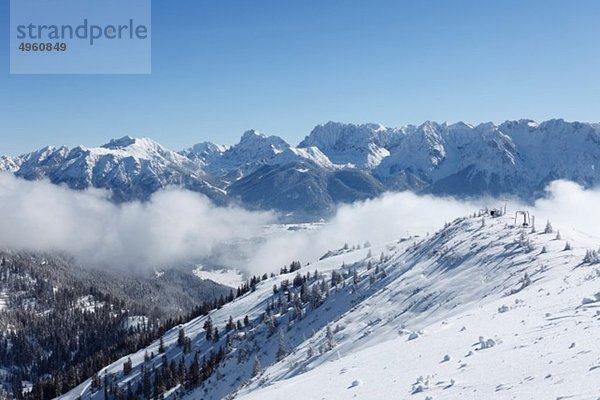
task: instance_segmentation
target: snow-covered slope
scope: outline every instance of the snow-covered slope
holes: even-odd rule
[[[299,144],[300,148],[313,146],[319,148],[333,163],[368,169],[376,167],[385,158],[391,153],[384,146],[386,139],[400,133],[393,129],[387,128],[378,124],[370,124],[358,125],[330,122],[318,126]]]
[[[524,194],[531,189],[532,185],[537,188],[539,184],[527,178],[528,172],[510,137],[503,133],[492,124],[484,124],[474,127],[461,123],[451,125],[426,122],[408,135],[394,148],[391,155],[383,161],[374,173],[384,181],[389,181],[391,185],[398,177],[408,173],[417,179],[430,185],[429,190],[436,193],[459,195],[467,195],[513,193]]]
[[[507,122],[499,126],[498,130],[509,136],[523,161],[524,171],[531,182],[541,182],[543,186],[550,181],[565,176],[587,187],[598,184],[600,177],[600,130],[597,124],[589,124],[577,122],[567,122],[560,119],[543,122],[538,124],[530,120]]]
[[[222,153],[226,151],[227,147],[223,145],[216,144],[211,142],[203,142],[195,145],[181,152],[181,154],[197,162],[202,166],[204,166],[212,164],[218,160]]]
[[[166,360],[192,367],[194,356],[210,358],[222,350],[220,362],[210,370],[197,388],[164,388],[166,398],[212,399],[233,398],[248,399],[363,398],[472,399],[595,398],[600,391],[598,347],[600,340],[598,318],[600,266],[582,262],[587,249],[596,248],[600,240],[563,229],[562,235],[532,231],[531,227],[514,226],[512,217],[493,218],[487,216],[459,218],[435,234],[425,238],[405,238],[381,245],[345,247],[293,274],[282,275],[260,281],[252,291],[217,310],[181,326],[193,346],[187,355],[177,343],[178,327],[163,335]],[[101,371],[100,375],[124,390],[130,382],[134,390],[145,376],[165,370],[165,359],[158,352],[158,342],[130,356],[134,370],[125,377],[122,370],[126,357]],[[102,390],[92,393],[89,380],[63,398],[102,399]],[[208,340],[203,327],[209,317],[221,333],[220,340]],[[247,318],[249,323],[229,331],[224,327],[231,315],[233,322]],[[155,355],[144,361],[144,353]]]
[[[241,138],[239,143],[220,153],[218,157],[213,159],[213,162],[207,165],[207,169],[212,173],[218,176],[226,177],[231,180],[236,180],[262,165],[266,163],[278,154],[289,148],[291,146],[278,136],[266,136],[255,130],[249,130],[244,133]]]
[[[249,130],[242,135],[240,142],[229,148],[219,147],[211,143],[201,143],[182,153],[193,159],[201,159],[207,170],[213,174],[230,182],[240,179],[265,165],[279,165],[305,161],[309,162],[326,169],[333,168],[333,163],[316,147],[302,148],[294,148],[278,136],[267,136],[255,130]]]
[[[286,212],[290,219],[297,221],[314,220],[323,217],[327,217],[340,203],[350,203],[375,197],[385,191],[384,185],[365,171],[352,169],[323,168],[308,160],[302,161],[269,164],[261,167],[247,176],[233,183],[228,189],[229,194],[238,198],[246,205],[260,209],[274,209]]]
[[[6,156],[0,156],[0,172],[4,171],[11,172],[17,171],[20,165],[21,161],[19,158]]]

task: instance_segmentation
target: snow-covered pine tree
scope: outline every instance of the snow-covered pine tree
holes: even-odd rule
[[[214,329],[211,317],[209,315],[203,326],[206,332],[206,340],[208,341],[212,341],[214,337]]]
[[[124,375],[128,375],[132,370],[132,362],[131,358],[128,358],[126,362],[123,365],[123,373]]]
[[[326,343],[325,344],[327,351],[331,350],[335,347],[336,343],[333,333],[329,325],[328,327],[327,325],[325,339]]]
[[[262,372],[262,369],[258,356],[255,356],[255,358],[252,373],[252,377],[256,377],[258,375]]]
[[[306,355],[307,359],[311,359],[314,355],[314,351],[312,347],[313,346],[309,346],[307,350],[307,351]]]
[[[178,346],[183,347],[185,343],[186,336],[183,328],[180,328],[178,332],[178,337],[177,344]]]
[[[285,343],[283,330],[279,328],[278,343],[278,349],[276,355],[278,361],[279,361],[285,357],[286,355]]]
[[[594,264],[599,262],[600,260],[598,253],[596,250],[587,250],[583,260],[584,263],[590,264]]]

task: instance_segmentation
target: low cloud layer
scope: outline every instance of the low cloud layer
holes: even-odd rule
[[[417,195],[410,192],[388,193],[378,198],[349,205],[341,206],[333,219],[320,229],[315,231],[290,231],[271,239],[257,249],[249,264],[252,270],[259,271],[265,260],[269,260],[270,269],[283,267],[292,260],[299,260],[304,263],[316,260],[329,250],[341,248],[344,244],[355,245],[368,241],[374,244],[389,241],[416,234],[424,234],[435,231],[447,221],[451,221],[457,217],[469,214],[480,208],[479,202],[463,202],[450,198]]]
[[[409,192],[386,194],[376,199],[340,207],[335,217],[320,228],[312,231],[283,231],[263,237],[263,225],[273,222],[273,214],[247,211],[239,208],[216,207],[203,195],[179,190],[165,190],[156,194],[147,203],[133,202],[117,206],[109,201],[105,192],[94,190],[78,192],[43,181],[29,182],[5,173],[0,175],[0,247],[40,251],[59,251],[69,253],[85,265],[132,269],[158,268],[201,260],[211,259],[221,267],[232,266],[251,274],[275,271],[296,259],[303,263],[315,261],[328,250],[339,248],[345,244],[377,243],[394,240],[412,234],[422,235],[439,229],[445,222],[472,213],[485,206],[503,206],[503,200],[483,199],[464,202],[456,199],[417,195]],[[573,182],[557,181],[548,186],[547,197],[528,207],[516,202],[509,203],[509,212],[519,209],[527,209],[536,216],[539,230],[549,218],[556,227],[570,227],[600,237],[600,211],[595,210],[600,201],[600,190],[585,190]]]
[[[563,229],[573,229],[600,238],[600,188],[586,190],[574,182],[560,180],[551,182],[546,189],[547,197],[537,200],[531,210],[532,213],[537,216],[538,226],[543,229],[546,219],[550,220],[554,226]]]
[[[303,262],[316,260],[328,250],[341,248],[345,243],[352,245],[362,244],[366,241],[377,243],[396,240],[407,235],[423,235],[440,229],[446,221],[450,222],[458,217],[470,215],[485,207],[502,208],[505,204],[505,199],[483,198],[467,201],[404,192],[400,193],[388,193],[374,200],[342,206],[334,218],[320,230],[313,232],[290,232],[268,241],[256,251],[249,265],[252,270],[259,271],[265,260],[269,260],[269,267],[273,268],[287,264],[294,258]],[[513,216],[516,210],[526,210],[535,217],[538,230],[544,229],[546,220],[550,220],[555,227],[567,231],[573,230],[585,233],[593,237],[600,238],[600,189],[586,189],[575,183],[567,181],[554,181],[546,188],[546,197],[538,200],[531,206],[516,200],[508,200],[507,205],[507,214]]]
[[[3,172],[0,176],[0,247],[26,250],[67,252],[84,264],[131,269],[154,268],[209,256],[215,247],[222,242],[253,237],[259,234],[261,225],[270,222],[271,216],[266,213],[251,213],[238,208],[217,208],[204,196],[191,192],[176,190],[166,190],[158,193],[147,203],[134,202],[116,206],[108,200],[105,192],[94,190],[78,192],[43,181],[30,182],[16,178]]]

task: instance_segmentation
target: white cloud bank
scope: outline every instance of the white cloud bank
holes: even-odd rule
[[[445,222],[472,213],[485,206],[501,206],[504,201],[492,199],[476,200],[465,202],[450,198],[417,195],[409,192],[386,194],[376,199],[340,207],[335,217],[320,229],[312,231],[285,231],[268,237],[266,241],[253,240],[261,235],[262,226],[274,220],[270,213],[251,212],[235,207],[224,208],[214,206],[203,195],[174,189],[158,192],[146,203],[135,202],[119,205],[111,203],[104,192],[95,190],[78,192],[43,181],[31,182],[19,179],[7,173],[0,173],[0,248],[67,252],[84,264],[129,269],[157,268],[212,257],[251,273],[274,271],[296,259],[304,263],[316,260],[328,250],[339,248],[345,243],[356,244],[391,241],[410,234],[423,234],[439,229]],[[527,207],[537,218],[538,229],[542,229],[547,218],[556,226],[569,226],[600,237],[600,190],[586,190],[572,182],[556,181],[549,185],[547,198],[538,200],[532,208],[514,203],[509,205],[509,211]],[[244,246],[229,245],[244,242]]]
[[[195,193],[178,190],[167,190],[156,193],[148,203],[135,202],[118,205],[111,203],[104,192],[95,190],[78,192],[43,181],[30,182],[16,178],[7,173],[0,173],[0,247],[40,251],[60,251],[69,253],[85,264],[122,268],[153,268],[208,256],[216,246],[225,241],[248,238],[258,235],[261,225],[270,221],[272,217],[266,213],[251,213],[238,208],[217,208],[205,197]]]
[[[280,268],[292,260],[313,261],[329,250],[341,248],[345,243],[352,245],[362,244],[366,241],[377,243],[396,240],[409,234],[423,235],[440,229],[446,221],[451,222],[454,218],[470,215],[484,207],[503,208],[505,199],[484,198],[467,201],[461,201],[453,198],[419,195],[409,192],[385,194],[379,198],[350,205],[341,206],[334,218],[320,230],[312,232],[289,232],[268,241],[261,247],[257,249],[250,263],[250,269],[259,272],[267,259],[270,269]],[[598,239],[597,245],[600,245],[600,189],[586,189],[575,183],[568,181],[554,181],[546,188],[546,197],[538,200],[532,206],[513,200],[507,203],[507,214],[512,216],[516,210],[527,210],[535,217],[538,231],[544,229],[546,220],[550,220],[555,228],[580,231]]]
[[[341,206],[333,219],[320,229],[315,231],[299,231],[285,232],[278,237],[270,239],[262,246],[257,249],[250,262],[250,269],[259,272],[265,260],[269,260],[269,268],[278,269],[294,260],[299,260],[303,263],[316,260],[329,250],[341,248],[344,244],[357,245],[368,241],[374,244],[394,240],[414,234],[424,234],[438,229],[447,221],[451,221],[458,217],[472,213],[480,208],[479,203],[469,202],[462,202],[456,199],[417,195],[410,192],[388,193],[375,199]]]

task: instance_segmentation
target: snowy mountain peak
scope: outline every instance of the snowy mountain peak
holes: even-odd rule
[[[219,145],[211,142],[201,142],[187,149],[180,152],[180,154],[198,163],[203,167],[216,163],[218,160],[227,149],[227,147],[223,145]]]
[[[147,138],[134,138],[130,136],[125,136],[118,139],[113,139],[108,143],[102,146],[101,149],[113,150],[118,152],[121,151],[133,157],[145,159],[151,159],[155,157],[160,157],[177,158],[178,156],[175,152],[168,150],[154,140]],[[96,149],[88,149],[93,152]],[[180,157],[182,162],[184,157]]]
[[[124,136],[118,139],[111,139],[108,143],[101,146],[102,148],[111,149],[122,149],[127,147],[135,143],[136,139],[130,136]]]
[[[257,138],[265,138],[265,135],[254,129],[249,129],[242,134],[241,141],[250,140]]]
[[[155,192],[169,185],[179,186],[203,193],[219,203],[224,204],[224,192],[207,181],[201,166],[184,156],[163,147],[152,139],[126,136],[119,139],[114,139],[101,147],[89,148],[80,146],[70,149],[66,146],[55,148],[50,146],[12,160],[10,164],[6,160],[0,168],[9,169],[17,176],[30,180],[47,179],[56,184],[64,184],[73,189],[101,188],[111,190],[114,201],[146,200]]]
[[[334,164],[354,166],[360,168],[372,168],[378,165],[383,159],[389,155],[389,151],[383,146],[383,139],[388,129],[379,124],[372,123],[360,125],[339,123],[331,121],[323,125],[319,125],[313,129],[311,133],[299,144],[300,148],[313,146],[319,148]]]
[[[197,144],[196,144],[186,151],[190,152],[194,152],[196,154],[206,154],[221,153],[227,150],[227,146],[216,144],[212,142],[202,142]]]
[[[233,146],[232,149],[258,150],[271,149],[276,152],[282,151],[286,148],[290,147],[286,141],[277,136],[267,136],[255,130],[249,130],[244,132],[239,143]]]

